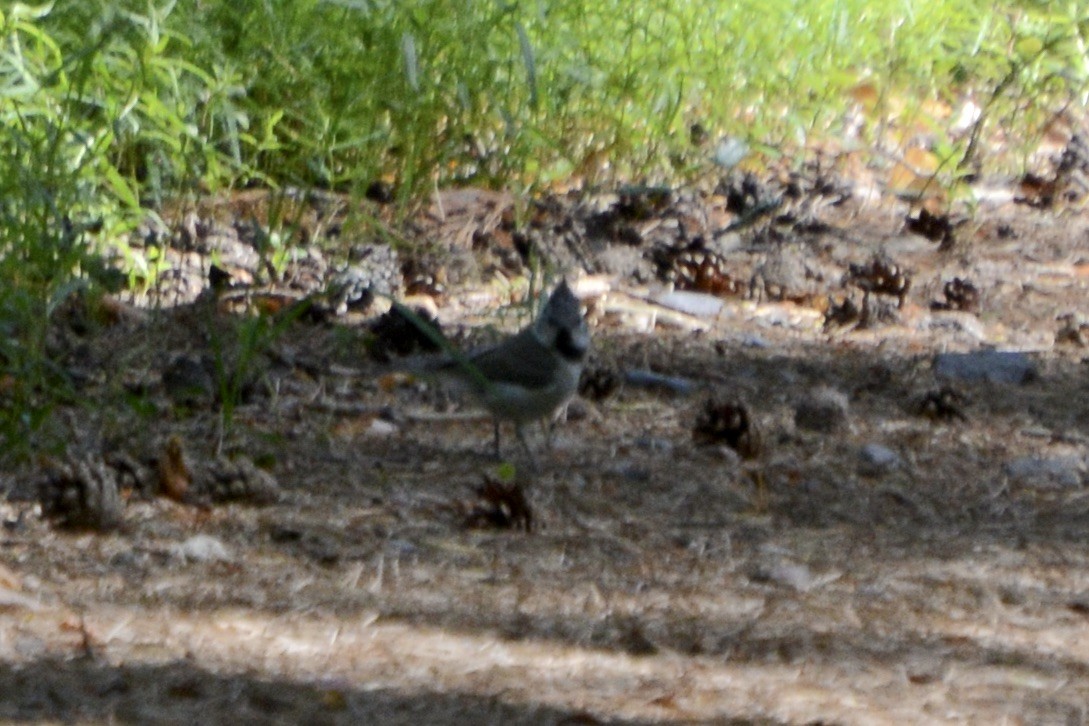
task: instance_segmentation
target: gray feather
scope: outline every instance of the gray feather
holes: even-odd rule
[[[492,383],[507,383],[530,388],[544,388],[553,382],[560,362],[556,354],[542,344],[533,329],[526,329],[496,346],[470,355],[468,360]]]

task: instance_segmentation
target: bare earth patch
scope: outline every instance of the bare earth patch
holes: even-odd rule
[[[716,247],[739,280],[763,275],[789,294],[724,295],[716,313],[690,315],[662,306],[636,270],[601,294],[583,280],[595,338],[595,366],[665,375],[695,387],[641,385],[637,376],[600,401],[576,401],[548,452],[539,438],[541,471],[529,471],[505,430],[507,449],[532,510],[532,531],[466,527],[475,489],[498,469],[488,457],[492,424],[435,406],[433,391],[385,377],[389,369],[365,357],[359,329],[297,321],[269,345],[253,395],[244,395],[225,428],[196,367],[196,400],[172,401],[160,390],[174,353],[199,356],[246,325],[245,318],[187,307],[120,320],[85,337],[78,362],[89,398],[131,394],[128,408],[83,407],[60,413],[75,446],[152,461],[177,436],[193,468],[222,457],[246,457],[274,474],[280,494],[267,504],[211,491],[155,497],[124,483],[120,527],[102,532],[63,530],[42,517],[36,468],[3,474],[0,622],[0,718],[75,722],[412,723],[1084,723],[1089,702],[1089,410],[1084,352],[1059,315],[1089,312],[1083,218],[997,206],[951,250],[902,231],[899,214],[830,212],[801,256],[837,274],[781,274],[780,247]],[[913,279],[902,307],[864,327],[825,325],[824,295],[841,292],[841,276],[881,250]],[[693,439],[693,428],[711,392],[746,404],[762,444],[751,458]],[[987,348],[1023,353],[1032,373],[1013,381],[938,375],[937,355]],[[488,296],[457,291],[438,307],[444,326],[485,319],[512,330],[518,320],[488,316]],[[824,388],[847,403],[843,424],[796,425],[797,404]],[[977,310],[931,310],[953,277],[968,279],[981,291]],[[500,216],[493,203],[480,213],[494,228]]]

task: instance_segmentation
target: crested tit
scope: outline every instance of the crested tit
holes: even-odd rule
[[[443,360],[437,372],[456,378],[493,417],[495,429],[495,451],[499,456],[499,425],[501,421],[513,421],[518,439],[535,467],[536,463],[522,429],[526,423],[555,415],[576,394],[583,364],[589,349],[590,335],[578,301],[564,279],[553,292],[536,320],[529,326],[491,347]]]

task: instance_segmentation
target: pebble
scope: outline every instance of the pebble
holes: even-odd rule
[[[231,560],[231,556],[226,546],[219,539],[209,535],[200,534],[194,536],[177,546],[176,551],[177,556],[188,562],[226,562]]]
[[[727,136],[720,139],[716,145],[712,155],[712,162],[725,169],[731,169],[740,163],[749,153],[749,147],[745,140],[738,137]]]
[[[634,448],[654,453],[664,454],[668,456],[672,455],[674,445],[668,438],[645,435],[636,437],[632,443]]]
[[[759,568],[750,575],[750,579],[756,582],[768,582],[788,587],[800,592],[807,592],[823,586],[840,578],[842,573],[836,572],[817,574],[806,564],[784,561]]]
[[[652,472],[649,468],[630,460],[625,459],[616,462],[605,470],[609,475],[615,476],[625,481],[633,483],[646,483],[650,481]]]
[[[859,453],[859,473],[866,475],[878,475],[899,468],[903,463],[899,454],[893,450],[881,444],[870,443],[863,446]]]
[[[1072,455],[1049,457],[1031,456],[1018,458],[1007,462],[1004,468],[1005,473],[1014,483],[1039,489],[1051,489],[1074,488],[1082,486],[1085,478],[1085,461],[1080,457]]]
[[[364,435],[376,437],[386,437],[397,433],[400,430],[396,424],[379,418],[375,418],[364,432]]]
[[[757,334],[746,334],[741,338],[740,343],[742,347],[763,349],[770,347],[771,344],[764,338]]]
[[[986,381],[992,383],[1024,384],[1035,379],[1038,375],[1036,366],[1028,356],[1021,352],[984,350],[966,353],[942,353],[934,357],[933,373],[940,378],[968,381]]]

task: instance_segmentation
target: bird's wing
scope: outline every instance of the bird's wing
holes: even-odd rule
[[[496,346],[470,355],[469,360],[490,382],[498,384],[514,384],[529,388],[545,388],[554,382],[558,361],[556,357],[547,347],[542,344],[531,329],[526,329]]]

